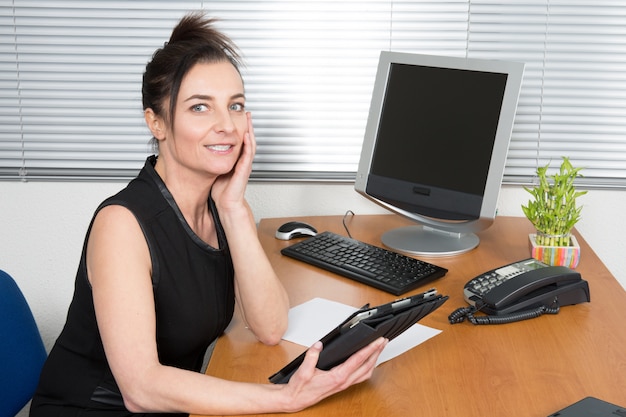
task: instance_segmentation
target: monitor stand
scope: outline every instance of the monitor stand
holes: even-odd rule
[[[421,226],[408,226],[390,230],[382,235],[382,243],[390,249],[409,255],[428,256],[436,257],[441,256],[449,256],[461,254],[469,251],[475,248],[479,243],[479,237],[472,233],[464,233],[450,232],[439,230],[426,226]]]

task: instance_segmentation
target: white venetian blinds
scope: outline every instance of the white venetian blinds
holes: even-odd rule
[[[452,0],[446,1],[384,0],[163,1],[67,1],[1,0],[0,11],[0,179],[110,178],[134,176],[149,153],[149,133],[143,123],[140,93],[142,72],[153,51],[165,42],[178,19],[187,11],[201,9],[220,19],[219,27],[238,43],[247,65],[243,70],[249,109],[253,114],[259,144],[253,176],[257,178],[308,179],[354,179],[379,52],[385,50],[523,61],[526,68],[504,181],[529,183],[537,166],[569,156],[577,166],[584,166],[584,182],[591,186],[626,186],[626,2],[599,0],[577,1],[535,0]]]
[[[468,44],[469,55],[480,57],[499,57],[527,62],[505,175],[507,181],[527,182],[537,165],[543,166],[551,161],[557,166],[562,155],[569,156],[576,166],[585,167],[581,183],[596,186],[626,186],[626,2],[620,1],[543,0],[539,1],[471,1]]]

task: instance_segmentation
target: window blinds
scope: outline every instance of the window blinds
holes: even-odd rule
[[[506,181],[526,183],[536,168],[551,162],[556,166],[563,155],[569,156],[575,165],[584,167],[582,184],[609,187],[626,186],[626,2],[608,1],[471,1],[468,43],[469,54],[474,56],[518,60],[527,63],[505,173]]]
[[[0,179],[102,179],[134,176],[151,150],[148,144],[150,135],[143,122],[140,93],[142,72],[153,51],[165,42],[178,19],[187,11],[201,9],[220,19],[218,26],[238,43],[247,66],[243,69],[248,105],[253,114],[258,147],[252,176],[257,179],[307,179],[352,180],[356,171],[379,52],[384,50],[522,61],[527,65],[505,173],[505,183],[530,183],[537,166],[559,162],[562,155],[569,156],[575,165],[585,167],[583,185],[626,187],[626,2],[609,1],[501,0],[384,1],[380,0],[168,1],[62,1],[6,0],[0,3]]]

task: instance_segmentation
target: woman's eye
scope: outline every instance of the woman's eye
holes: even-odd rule
[[[196,104],[191,107],[192,111],[197,112],[202,112],[207,110],[208,108],[206,105],[202,104]]]
[[[230,110],[239,112],[244,110],[245,107],[244,104],[240,103],[234,103],[230,105]]]

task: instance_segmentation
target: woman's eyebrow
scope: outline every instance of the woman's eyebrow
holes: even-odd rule
[[[212,101],[216,99],[213,96],[209,95],[197,94],[195,94],[185,99],[185,102],[192,100],[198,99],[208,101]],[[245,94],[241,93],[238,93],[233,95],[229,98],[232,100],[241,98],[245,99]]]
[[[215,97],[208,95],[195,94],[185,99],[185,102],[198,99],[208,101],[213,101]]]

